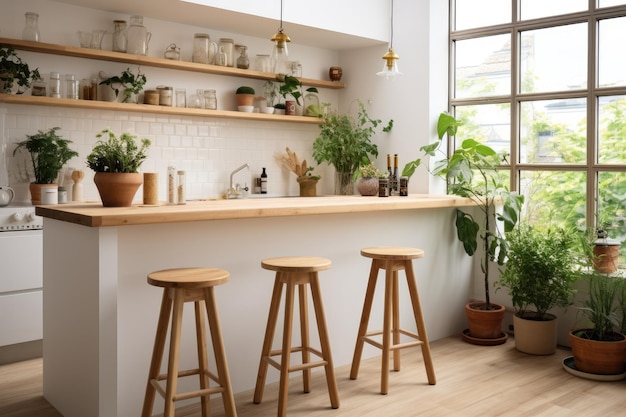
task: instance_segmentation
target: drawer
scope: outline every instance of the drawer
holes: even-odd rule
[[[35,340],[42,339],[43,333],[42,290],[24,293],[4,295],[0,295],[0,337],[0,346],[10,345]]]

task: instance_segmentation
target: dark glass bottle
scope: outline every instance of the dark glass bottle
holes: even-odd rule
[[[266,168],[262,168],[261,181],[261,194],[267,194],[267,179]]]

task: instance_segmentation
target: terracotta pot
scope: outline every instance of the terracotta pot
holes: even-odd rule
[[[131,206],[134,197],[138,189],[142,183],[142,173],[119,173],[99,172],[93,177],[101,198],[103,206],[108,207],[127,207]]]
[[[480,307],[486,303],[477,302],[475,303],[468,303],[465,307],[466,316],[468,320],[469,328],[469,334],[472,338],[481,339],[496,339],[501,338],[502,334],[501,325],[505,311],[505,307],[501,305],[492,303],[490,304],[496,309],[492,310],[481,310]]]
[[[301,176],[296,179],[300,186],[300,197],[312,197],[316,196],[316,186],[319,179],[309,176]]]
[[[30,183],[29,188],[31,196],[31,201],[32,205],[42,205],[42,188],[58,188],[58,185],[56,183],[50,184],[44,184]]]
[[[357,182],[357,191],[363,196],[377,196],[379,191],[378,186],[379,188],[379,179],[374,177],[369,177],[367,178],[360,178]]]
[[[253,106],[255,96],[252,94],[236,94],[237,107],[238,106]]]
[[[576,333],[582,330],[574,330],[568,334],[576,369],[583,372],[602,375],[616,375],[625,372],[626,348],[626,339],[623,335],[617,334],[623,338],[617,341],[600,341],[592,340],[576,336]]]
[[[521,352],[536,355],[549,355],[555,353],[557,344],[557,323],[556,316],[547,313],[548,320],[535,320],[536,314],[532,312],[521,317],[516,313],[513,317],[515,340],[516,349]]]

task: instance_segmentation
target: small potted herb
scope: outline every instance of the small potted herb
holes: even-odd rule
[[[254,88],[247,86],[240,86],[236,91],[236,98],[238,110],[243,111],[249,109],[244,109],[241,107],[253,107],[254,104],[255,92]]]
[[[372,161],[368,164],[360,167],[359,172],[361,177],[357,182],[357,191],[363,196],[374,196],[378,195],[379,189],[379,178],[385,178],[388,173],[378,170]]]
[[[104,79],[98,84],[108,86],[115,93],[115,100],[118,99],[120,91],[123,93],[122,98],[123,103],[138,103],[138,97],[147,81],[145,74],[141,73],[140,69],[137,70],[137,74],[133,73],[128,67],[120,76],[107,77],[103,72],[100,73],[100,77]]]
[[[13,48],[0,48],[0,92],[8,94],[12,92],[16,81],[17,87],[16,94],[23,94],[31,85],[32,80],[40,78],[40,75],[37,69],[30,71],[28,64],[22,61]]]

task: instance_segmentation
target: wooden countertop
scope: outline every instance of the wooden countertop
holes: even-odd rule
[[[90,227],[100,227],[151,224],[199,221],[308,215],[315,215],[345,213],[454,207],[471,206],[475,204],[469,199],[444,195],[413,195],[406,197],[395,196],[386,198],[354,196],[287,197],[277,198],[259,198],[224,200],[191,201],[184,205],[168,205],[148,206],[137,204],[130,207],[118,208],[105,208],[99,203],[90,203],[36,206],[36,215]]]

